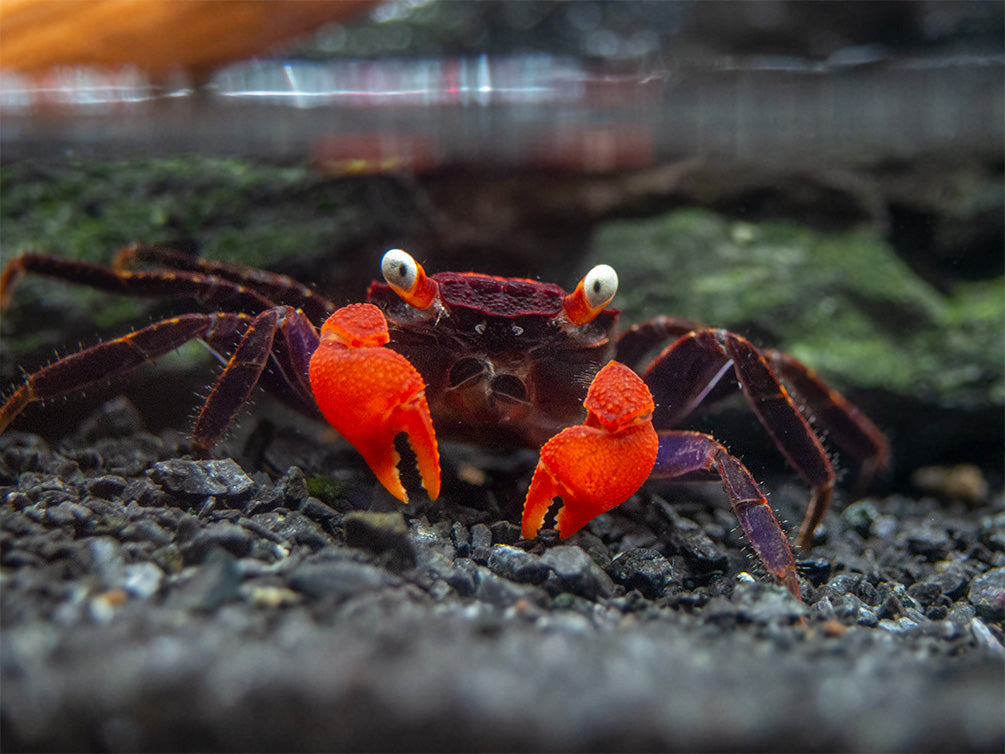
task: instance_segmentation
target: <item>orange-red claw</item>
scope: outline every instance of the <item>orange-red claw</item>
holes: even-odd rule
[[[555,497],[561,497],[563,504],[555,520],[560,536],[566,537],[577,531],[598,515],[621,504],[639,489],[651,472],[657,458],[658,438],[651,422],[653,399],[644,382],[628,367],[612,361],[598,372],[589,389],[584,405],[588,412],[585,424],[567,428],[553,437],[544,445],[525,501],[522,524],[522,536],[527,539],[536,536]]]
[[[409,361],[396,352],[383,347],[389,340],[386,321],[381,311],[371,304],[354,304],[335,311],[321,329],[321,341],[310,362],[310,381],[319,408],[331,425],[355,447],[387,490],[402,502],[407,502],[407,494],[400,480],[397,466],[399,458],[394,446],[396,434],[405,433],[415,454],[423,485],[431,499],[439,496],[440,472],[438,447],[425,394],[425,382]]]

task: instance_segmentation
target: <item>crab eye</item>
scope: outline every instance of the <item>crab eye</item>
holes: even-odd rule
[[[415,285],[420,267],[411,255],[400,249],[391,249],[384,254],[381,264],[382,274],[388,284],[396,290],[410,291]]]
[[[428,309],[438,298],[439,292],[438,285],[433,279],[426,275],[422,267],[411,255],[400,249],[391,249],[384,254],[381,264],[382,273],[389,286],[408,304],[419,309]]]
[[[591,269],[578,285],[573,293],[565,297],[563,304],[564,314],[568,321],[575,325],[583,325],[595,319],[611,301],[616,293],[618,285],[618,278],[614,269],[608,265],[602,264]]]
[[[617,292],[618,286],[618,277],[616,272],[610,265],[600,264],[591,269],[583,279],[583,290],[586,302],[590,308],[599,310],[605,308],[613,299]]]

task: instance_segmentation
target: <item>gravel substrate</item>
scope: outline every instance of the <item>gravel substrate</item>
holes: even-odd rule
[[[4,750],[716,750],[1000,751],[1005,744],[1002,625],[1005,608],[1005,521],[999,493],[982,492],[968,504],[928,498],[865,498],[829,513],[814,550],[802,554],[803,604],[759,573],[716,486],[650,488],[564,542],[550,532],[532,542],[520,540],[516,519],[534,455],[496,456],[449,446],[445,453],[445,492],[438,502],[415,501],[403,509],[378,489],[356,456],[342,445],[318,444],[290,429],[255,431],[233,459],[191,461],[183,435],[147,433],[132,405],[120,398],[53,447],[34,435],[11,430],[0,438],[0,554],[2,558],[2,734]],[[798,521],[807,493],[790,475],[767,480],[773,505],[788,522]]]

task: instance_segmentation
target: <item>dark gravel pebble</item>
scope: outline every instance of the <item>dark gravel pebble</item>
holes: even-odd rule
[[[89,494],[93,495],[100,498],[112,499],[118,496],[125,490],[127,483],[125,479],[118,475],[106,474],[86,480],[85,488]]]
[[[182,460],[178,459],[156,463],[151,468],[149,474],[152,480],[171,492],[184,495],[237,497],[248,493],[255,484],[232,459],[200,461]]]
[[[473,575],[475,584],[474,591],[474,598],[482,603],[498,608],[507,608],[520,603],[543,603],[547,601],[547,597],[542,590],[528,584],[520,584],[498,575],[486,567],[478,565],[474,569]]]
[[[242,527],[227,521],[221,521],[208,524],[192,533],[191,537],[180,545],[181,552],[187,563],[201,563],[212,551],[223,550],[237,557],[243,557],[250,553],[254,543],[254,537],[253,533]]]
[[[356,595],[375,591],[399,583],[397,579],[383,569],[370,564],[341,558],[331,559],[322,557],[307,560],[292,570],[289,577],[290,588],[314,598],[335,597],[342,599]]]
[[[520,583],[540,584],[547,579],[552,570],[542,558],[510,545],[500,544],[492,547],[487,562],[487,566],[493,573],[506,579]]]
[[[491,553],[490,549],[492,542],[492,533],[490,528],[486,525],[482,523],[476,523],[470,530],[470,542],[472,559],[483,564],[486,563]]]
[[[348,513],[344,518],[345,538],[347,546],[362,548],[378,554],[385,553],[402,562],[415,563],[415,552],[409,534],[408,526],[402,514],[396,513],[359,512]]]
[[[1001,622],[1005,617],[1005,568],[995,568],[976,578],[971,582],[968,594],[968,598],[982,618],[987,621]]]
[[[187,611],[210,612],[236,598],[242,579],[234,556],[222,548],[215,547],[207,555],[201,564],[179,575],[176,586],[171,592],[167,602],[168,606]]]
[[[698,571],[705,572],[720,571],[728,566],[728,558],[727,553],[693,522],[687,522],[687,527],[676,530],[672,535],[671,542]]]
[[[132,402],[123,397],[117,397],[108,401],[98,410],[85,419],[77,430],[77,434],[86,441],[90,443],[103,438],[125,438],[132,437],[144,431],[145,427],[140,412]]]
[[[1005,552],[1005,512],[986,517],[981,524],[981,541],[988,547],[1000,553]]]
[[[607,571],[612,578],[627,589],[637,589],[646,597],[653,599],[659,597],[674,575],[671,562],[658,551],[647,548],[636,548],[627,552],[618,554],[613,560]]]
[[[317,523],[332,531],[343,522],[343,515],[325,504],[316,498],[308,496],[300,500],[297,510],[308,518]]]
[[[306,479],[302,470],[298,467],[292,466],[288,470],[284,476],[277,483],[277,489],[281,494],[289,507],[294,507],[309,496]]]
[[[45,510],[45,519],[46,523],[57,525],[83,525],[90,519],[90,512],[88,508],[74,502],[65,501],[54,505],[47,506]]]
[[[579,547],[569,546],[559,546],[548,549],[541,557],[541,562],[551,570],[546,587],[551,593],[569,592],[587,599],[595,599],[599,597],[608,597],[614,594],[614,584],[610,577]]]
[[[333,538],[317,523],[298,511],[277,510],[272,512],[252,515],[249,519],[259,526],[273,534],[280,541],[288,543],[291,547],[299,545],[314,551],[325,547],[333,543]]]

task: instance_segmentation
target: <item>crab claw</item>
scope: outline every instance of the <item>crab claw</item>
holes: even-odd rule
[[[553,437],[542,447],[540,457],[525,500],[522,523],[522,536],[527,539],[536,536],[555,497],[562,497],[563,505],[556,517],[557,529],[562,537],[567,537],[604,512],[618,506],[634,494],[648,477],[655,463],[658,449],[658,438],[651,421],[654,403],[648,388],[635,372],[613,360],[600,370],[591,384],[584,403],[588,413],[584,424],[567,428]]]
[[[383,346],[390,341],[387,324],[382,312],[375,305],[363,303],[346,306],[332,314],[322,327],[320,344],[310,360],[309,377],[316,401],[322,413],[332,426],[355,447],[387,490],[402,502],[407,502],[407,494],[400,480],[397,464],[400,459],[394,445],[396,434],[405,433],[415,454],[423,486],[431,499],[438,497],[440,486],[439,452],[425,393],[425,384],[420,374],[405,357]]]

